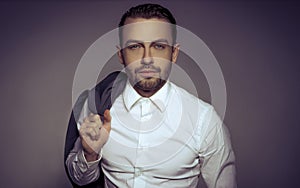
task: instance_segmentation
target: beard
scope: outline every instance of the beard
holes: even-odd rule
[[[132,86],[136,88],[145,92],[149,92],[158,90],[160,88],[165,84],[170,72],[171,67],[171,63],[170,66],[164,70],[163,71],[158,67],[156,67],[152,65],[148,65],[142,66],[138,68],[132,69],[125,69],[129,78],[129,80]],[[149,75],[144,75],[140,72],[144,72],[142,71],[148,71],[153,72]]]
[[[137,88],[142,90],[146,92],[148,92],[156,90],[162,86],[166,81],[159,78],[155,78],[153,77],[151,78],[145,78],[137,82],[134,86],[134,87],[138,87]]]

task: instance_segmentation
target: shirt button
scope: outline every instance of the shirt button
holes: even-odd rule
[[[136,169],[134,174],[136,178],[137,177],[140,176],[142,173],[140,169]]]

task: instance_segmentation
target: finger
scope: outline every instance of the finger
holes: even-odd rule
[[[96,129],[90,128],[89,129],[86,133],[88,137],[89,136],[91,139],[92,140],[96,140],[96,136],[97,134],[95,130]]]
[[[91,122],[101,122],[100,116],[97,114],[92,114],[88,116],[88,120]]]
[[[100,128],[102,124],[99,122],[90,122],[86,123],[82,123],[82,125],[80,126],[86,127],[90,127],[99,129]]]
[[[98,123],[94,122],[89,122],[91,123],[85,123],[84,128],[90,128],[95,129],[96,132],[98,132],[98,130],[102,127],[100,126],[103,126]]]
[[[91,122],[87,123],[82,123],[80,127],[80,134],[87,137],[90,137],[91,140],[98,140],[100,136],[100,130],[101,124],[94,122]]]
[[[95,127],[99,128],[101,126],[99,125],[95,122],[83,122],[82,124],[81,122],[80,129],[83,129],[89,127]]]
[[[83,123],[89,123],[90,122],[88,117],[86,117],[83,119]]]
[[[97,129],[91,127],[89,127],[85,129],[84,132],[83,136],[85,136],[89,138],[91,140],[97,140],[100,136],[100,131],[101,130]]]

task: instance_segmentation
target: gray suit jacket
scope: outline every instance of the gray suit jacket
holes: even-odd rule
[[[77,127],[77,122],[83,106],[84,102],[88,99],[88,106],[90,111],[98,114],[103,118],[104,111],[111,108],[112,105],[116,98],[121,94],[125,87],[127,79],[127,77],[125,73],[118,71],[111,73],[100,82],[91,90],[84,90],[78,98],[74,106],[69,120],[68,127],[66,135],[65,144],[64,158],[64,162],[66,162],[68,156],[71,150],[73,149],[75,142],[79,136],[79,133]],[[104,187],[104,176],[102,172],[97,181],[84,186],[80,186],[74,183],[70,177],[66,164],[65,165],[65,169],[70,181],[74,187],[93,188],[100,188]]]

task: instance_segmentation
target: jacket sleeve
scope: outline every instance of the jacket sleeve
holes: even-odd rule
[[[125,86],[126,80],[127,79],[126,74],[119,71],[117,71],[110,74],[104,79],[94,88],[91,91],[87,90],[82,93],[78,98],[73,108],[69,121],[66,135],[64,157],[65,169],[69,179],[73,186],[73,187],[96,188],[100,188],[104,187],[104,175],[100,167],[100,163],[98,164],[99,174],[95,167],[98,166],[94,164],[80,163],[85,162],[79,147],[78,142],[79,135],[77,122],[79,121],[81,112],[84,107],[84,104],[87,104],[89,110],[94,113],[98,113],[99,115],[103,115],[104,111],[110,108],[112,103],[117,96],[121,93]],[[79,183],[75,178],[79,179],[80,175],[75,173],[74,169],[77,169],[76,172],[85,171],[84,173],[89,175],[89,171],[93,171],[94,178],[89,177],[88,176],[89,180],[84,180],[84,183]],[[83,165],[89,169],[80,169],[76,167],[75,163]],[[92,181],[94,182],[88,184],[83,186],[78,186],[86,183]],[[94,180],[99,176],[101,176],[95,181]],[[77,142],[77,145],[74,143]]]

